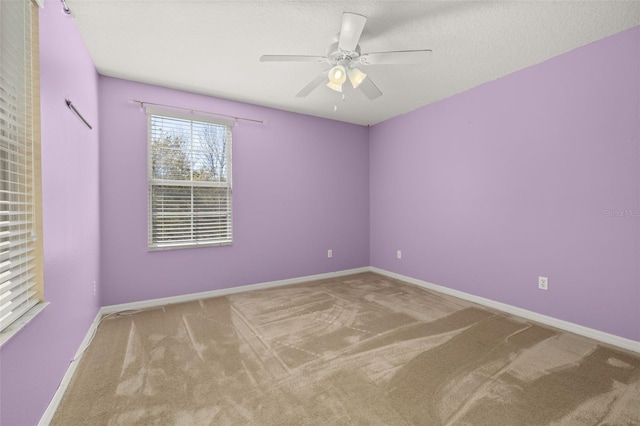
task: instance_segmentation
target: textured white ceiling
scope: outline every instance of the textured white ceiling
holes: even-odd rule
[[[597,40],[640,24],[640,2],[636,1],[330,1],[102,0],[67,0],[82,37],[100,74],[160,85],[213,96],[359,124],[374,124],[442,99]],[[371,101],[358,91],[345,90],[346,98],[322,85],[304,99],[294,95],[319,73],[327,64],[313,63],[260,63],[261,54],[323,55],[339,30],[343,11],[365,15],[368,19],[360,43],[363,53],[394,50],[433,49],[430,62],[420,65],[375,65],[363,69],[382,91],[384,96]]]

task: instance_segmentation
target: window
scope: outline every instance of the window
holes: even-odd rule
[[[39,137],[39,120],[38,49],[37,36],[38,32],[37,7],[29,1],[0,1],[0,331],[5,330],[0,337],[0,342],[4,342],[29,316],[40,309],[44,305],[39,303],[43,296],[42,283],[42,250],[41,239],[37,238],[41,233]]]
[[[148,222],[149,232],[149,249],[161,249],[232,244],[231,161],[231,123],[199,117],[176,115],[148,110],[148,150],[149,214]]]

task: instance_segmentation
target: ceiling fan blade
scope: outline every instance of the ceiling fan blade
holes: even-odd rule
[[[373,53],[363,54],[359,59],[360,62],[365,65],[392,64],[419,64],[427,62],[429,55],[432,52],[429,48],[424,50],[418,50],[396,51]]]
[[[382,93],[380,90],[373,82],[368,76],[362,81],[358,87],[370,100],[376,99],[382,95]]]
[[[346,12],[343,13],[341,31],[340,29],[338,45],[339,49],[347,51],[355,51],[364,28],[367,19],[365,16],[353,13]]]
[[[326,57],[320,56],[296,55],[262,55],[260,58],[260,62],[321,62],[326,59]]]
[[[305,97],[308,95],[320,85],[328,80],[327,72],[325,70],[296,94],[296,97]]]

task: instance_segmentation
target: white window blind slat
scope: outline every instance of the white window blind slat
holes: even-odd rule
[[[150,113],[148,119],[148,142],[149,158],[148,162],[149,196],[149,249],[222,244],[232,243],[231,182],[231,126],[206,119],[188,118]]]
[[[30,164],[28,156],[29,153],[14,153],[9,150],[11,149],[6,149],[5,152],[6,153],[4,165],[7,168],[3,171],[5,175],[14,179],[8,179],[6,176],[3,180],[6,182],[12,182],[16,185],[16,179],[19,179],[20,177],[24,178],[24,166]]]
[[[5,237],[9,241],[5,242],[10,245],[13,241],[20,240],[18,241],[25,240],[30,244],[34,237],[31,229],[26,229],[22,228],[5,229],[0,231],[0,238]],[[0,246],[0,249],[4,247],[5,246]]]
[[[17,215],[30,214],[32,210],[32,206],[27,194],[23,192],[13,191],[0,191],[0,197],[5,199],[0,202],[0,207],[4,211],[8,211],[8,216],[13,216]],[[4,182],[0,179],[0,187]]]
[[[17,69],[25,64],[25,58],[20,54],[23,54],[22,49],[23,44],[20,42],[14,42],[13,46],[8,43],[6,49],[3,45],[3,58],[6,58],[6,62],[3,62],[2,67],[2,71],[9,71]],[[7,82],[6,87],[19,87],[24,86],[24,82],[19,80],[13,80],[3,79]],[[7,30],[11,31],[13,29],[8,25]]]
[[[20,276],[8,281],[4,282],[1,288],[2,292],[2,299],[8,297],[8,293],[14,289],[21,286],[31,283],[33,284],[33,278],[36,276],[33,274],[24,274]],[[33,287],[30,284],[29,287]]]
[[[5,250],[3,251],[0,247],[0,262],[4,262],[8,260],[12,260],[19,257],[24,256],[28,256],[34,249],[28,244],[23,244],[21,245],[15,246],[10,250]]]
[[[9,310],[5,313],[0,312],[4,316],[0,316],[0,323],[10,324],[18,319],[27,312],[38,303],[38,300],[33,298],[35,292],[30,292],[25,294],[26,296],[22,301],[22,303],[13,303],[8,306]]]
[[[36,284],[32,283],[27,283],[29,284],[14,288],[12,292],[6,292],[0,300],[0,317],[2,317],[10,314],[11,311],[15,309],[15,307],[24,304],[29,298],[35,294],[35,292],[29,290]]]
[[[0,332],[38,303],[35,291],[31,290],[36,286],[34,270],[36,263],[34,253],[36,229],[34,165],[34,134],[37,92],[33,93],[37,76],[37,50],[32,49],[37,40],[32,40],[35,27],[31,27],[38,14],[31,1],[0,1]]]
[[[11,268],[3,272],[0,272],[0,280],[2,280],[0,285],[0,289],[4,290],[10,288],[12,285],[12,283],[24,276],[30,275],[31,268],[32,270],[34,266],[29,264],[29,261],[34,259],[33,258],[27,259],[23,262],[18,262],[13,264]]]
[[[10,114],[3,111],[0,113],[0,117],[6,124],[6,126],[11,127],[15,130],[24,130],[26,127],[23,122],[17,121],[22,117],[18,117],[12,113]],[[0,87],[0,90],[4,90],[4,89]],[[19,106],[24,107],[24,104]],[[17,102],[14,104],[17,105]]]
[[[31,239],[11,239],[13,240],[4,241],[0,243],[0,248],[3,254],[8,252],[10,253],[18,249],[18,247],[22,247],[28,244],[30,248],[33,249],[31,246]]]
[[[19,220],[13,219],[15,220],[9,220],[0,222],[0,230],[7,230],[5,229],[11,230],[17,228],[22,231],[25,227],[30,226],[32,222],[29,220]],[[26,212],[23,214],[18,214],[14,213],[11,215],[15,218],[20,218],[24,219],[29,214]]]

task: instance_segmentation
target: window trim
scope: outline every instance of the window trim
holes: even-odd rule
[[[235,121],[192,114],[186,114],[164,109],[146,107],[145,111],[147,116],[147,247],[148,251],[158,251],[204,247],[228,246],[233,244],[233,218],[232,149],[232,129]],[[153,170],[151,142],[152,142],[152,116],[167,117],[167,118],[220,125],[227,127],[229,139],[226,145],[227,177],[227,183],[208,181],[155,180],[152,176]],[[153,243],[153,207],[152,192],[154,186],[176,186],[194,188],[200,187],[215,188],[228,188],[228,238],[216,240],[194,240],[166,243]]]

